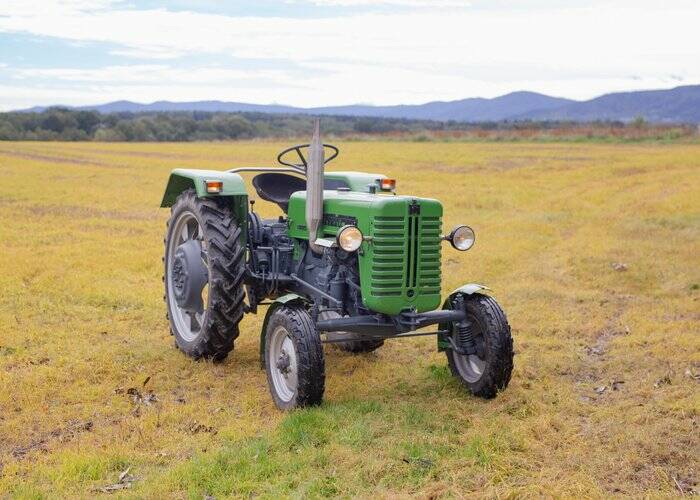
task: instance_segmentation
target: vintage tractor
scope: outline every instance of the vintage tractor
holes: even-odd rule
[[[446,235],[441,234],[442,206],[438,200],[395,194],[395,181],[379,174],[352,172],[324,172],[324,165],[339,155],[337,147],[321,143],[317,120],[311,143],[288,148],[277,156],[281,167],[245,167],[224,171],[177,169],[171,172],[161,207],[172,207],[165,240],[164,268],[165,298],[171,331],[179,348],[190,357],[222,360],[232,350],[244,313],[256,313],[261,305],[267,306],[260,339],[260,354],[274,402],[283,410],[321,403],[325,380],[323,343],[334,343],[349,353],[371,352],[383,345],[384,340],[422,335],[436,335],[438,349],[445,352],[451,372],[475,395],[490,399],[509,384],[513,363],[512,337],[506,316],[484,285],[466,284],[441,299],[441,242],[447,239],[456,250],[467,251],[476,241],[473,230],[462,224]],[[274,219],[261,219],[249,198],[240,172],[260,172],[251,181],[259,197],[278,205],[282,213]],[[433,331],[416,331],[435,324]]]

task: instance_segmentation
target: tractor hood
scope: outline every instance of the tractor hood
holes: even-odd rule
[[[323,215],[318,234],[321,238],[334,239],[339,228],[349,224],[357,226],[366,238],[358,252],[362,295],[365,306],[374,311],[389,314],[397,314],[404,310],[413,308],[419,312],[432,310],[439,306],[441,277],[440,273],[441,231],[442,206],[439,201],[433,199],[365,193],[337,190],[325,190],[323,194]],[[296,192],[291,196],[289,204],[289,237],[308,240],[309,233],[305,223],[306,192]]]

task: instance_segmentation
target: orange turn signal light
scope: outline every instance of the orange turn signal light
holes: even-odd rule
[[[380,179],[380,188],[385,191],[394,191],[396,187],[396,180],[394,179],[382,178],[384,179]]]
[[[217,180],[205,180],[206,188],[207,193],[213,194],[217,194],[222,192],[223,188],[223,181]]]

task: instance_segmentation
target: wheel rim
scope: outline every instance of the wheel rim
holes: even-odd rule
[[[461,377],[470,383],[475,383],[481,378],[484,372],[486,364],[486,360],[484,340],[484,336],[479,324],[474,318],[470,318],[472,325],[472,331],[478,354],[466,355],[462,355],[453,351],[453,355],[454,363]],[[456,344],[458,340],[456,329],[454,329],[453,339]]]
[[[168,306],[175,328],[182,339],[188,342],[192,342],[200,335],[205,322],[208,305],[209,280],[207,247],[203,237],[203,231],[196,217],[192,212],[186,211],[179,215],[173,223],[173,228],[167,250],[167,268],[166,273]],[[183,307],[178,302],[176,298],[178,287],[182,286],[181,280],[189,278],[181,275],[178,262],[175,256],[179,248],[186,244],[193,246],[196,242],[203,264],[206,269],[206,278],[200,289],[194,292],[200,300],[196,306]]]
[[[291,401],[296,392],[298,383],[297,358],[292,339],[287,329],[282,326],[278,326],[272,331],[271,335],[268,353],[268,364],[274,389],[280,399],[285,402]]]

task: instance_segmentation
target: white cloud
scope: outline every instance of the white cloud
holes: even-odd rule
[[[82,12],[92,12],[114,8],[120,4],[122,0],[4,0],[0,6],[0,15],[11,16],[30,16],[58,14],[70,14]]]
[[[602,2],[588,8],[572,7],[524,9],[525,2],[517,2],[518,8],[485,8],[477,2],[474,8],[401,10],[396,13],[365,13],[325,18],[237,17],[160,9],[140,10],[123,8],[121,2],[82,0],[40,2],[46,9],[17,0],[4,0],[0,9],[0,31],[47,36],[84,43],[105,42],[116,45],[111,54],[131,56],[143,62],[135,67],[114,66],[108,59],[102,69],[16,70],[4,67],[2,72],[36,86],[56,84],[61,89],[93,82],[98,101],[111,100],[111,96],[143,101],[156,100],[166,93],[170,99],[229,99],[309,105],[342,104],[360,102],[386,104],[479,96],[490,97],[520,88],[585,99],[607,91],[677,85],[670,75],[680,76],[687,83],[700,82],[700,42],[695,24],[700,17],[700,4],[684,1],[668,6],[650,0]],[[202,55],[227,63],[230,57],[251,60],[284,61],[286,69],[272,70],[200,65],[191,61]],[[318,3],[341,2],[361,6],[366,0],[307,0]],[[407,5],[428,4],[427,0],[380,0]],[[456,0],[435,0],[441,2],[464,5]],[[81,103],[94,97],[84,93]],[[70,99],[78,99],[80,94],[70,93]],[[187,63],[177,59],[188,55]]]
[[[179,58],[183,54],[179,51],[172,50],[165,48],[135,48],[125,48],[113,49],[108,52],[111,55],[126,57],[137,59],[170,60]]]
[[[118,84],[161,85],[195,85],[252,81],[260,81],[265,80],[273,82],[285,77],[285,72],[276,70],[261,70],[253,72],[226,68],[210,67],[201,67],[194,71],[188,68],[174,68],[164,65],[129,65],[127,66],[110,66],[92,69],[52,68],[29,68],[16,70],[13,74],[14,79],[28,79],[33,81],[52,80],[62,82],[91,82],[97,84],[107,83],[111,86]]]
[[[309,3],[321,6],[366,7],[383,5],[407,7],[427,7],[432,8],[455,7],[466,7],[470,5],[470,2],[463,0],[305,0]],[[291,1],[288,3],[302,3],[301,0],[295,2]]]

